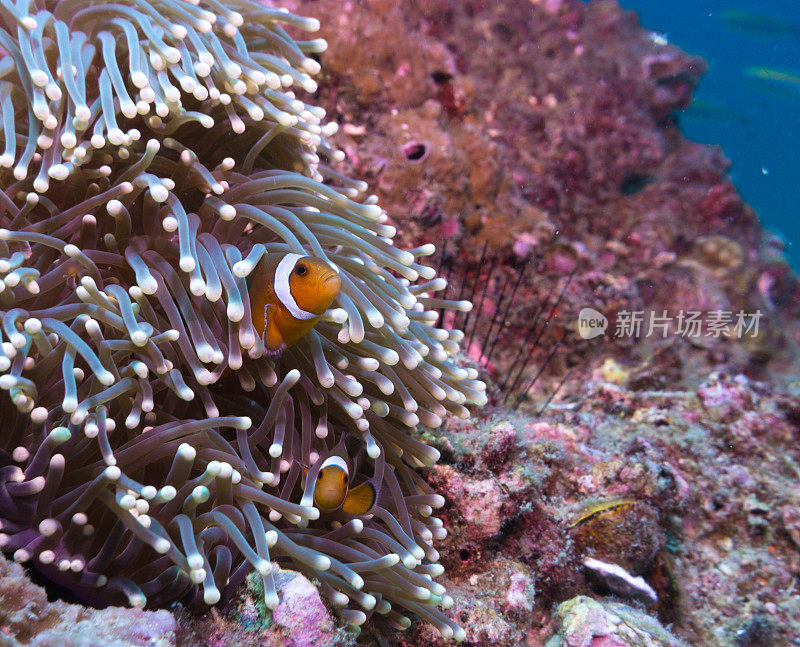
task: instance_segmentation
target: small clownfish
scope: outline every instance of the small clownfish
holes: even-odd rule
[[[253,325],[271,354],[277,354],[307,334],[338,295],[341,287],[341,280],[336,270],[320,258],[293,253],[281,254],[269,254],[261,260],[248,285]]]
[[[376,502],[377,494],[372,482],[368,481],[350,489],[349,484],[349,468],[347,463],[341,456],[331,455],[323,461],[318,474],[314,490],[314,503],[322,512],[331,512],[340,508],[346,514],[355,516],[367,513]]]

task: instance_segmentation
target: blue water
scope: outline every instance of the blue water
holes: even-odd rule
[[[800,76],[800,0],[743,0],[736,2],[717,0],[620,0],[623,7],[636,11],[644,28],[664,34],[673,43],[689,53],[703,57],[710,66],[695,95],[695,104],[679,116],[680,125],[687,138],[701,142],[720,145],[733,164],[730,174],[741,195],[758,213],[764,226],[785,242],[785,255],[796,271],[800,270],[800,85],[761,81],[748,76],[745,70],[752,66],[774,69]],[[725,11],[733,9],[747,11],[775,19],[783,25],[734,25],[725,20]]]

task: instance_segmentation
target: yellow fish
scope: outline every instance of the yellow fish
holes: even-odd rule
[[[729,27],[737,31],[746,32],[762,36],[775,37],[796,36],[800,35],[800,24],[788,21],[778,16],[743,10],[727,9],[720,14],[723,22]]]
[[[756,82],[761,86],[769,90],[794,99],[800,98],[800,75],[790,72],[777,69],[752,66],[745,69],[745,75],[751,80]]]
[[[314,490],[314,503],[322,512],[332,512],[340,508],[347,515],[359,515],[367,513],[374,505],[377,497],[377,493],[372,483],[368,481],[350,489],[349,484],[349,468],[347,462],[341,456],[331,455],[323,461],[318,474]]]
[[[261,260],[248,284],[253,325],[270,353],[277,354],[307,334],[338,295],[341,288],[341,280],[336,269],[320,258],[293,253],[281,254],[269,254]]]

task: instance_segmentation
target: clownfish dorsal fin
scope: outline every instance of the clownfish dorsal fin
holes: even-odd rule
[[[352,460],[343,438],[339,440],[335,446],[331,448],[322,465],[330,465],[335,464],[342,468],[348,475],[352,469],[353,465]]]
[[[375,504],[377,497],[377,492],[375,487],[370,480],[349,490],[342,504],[342,510],[345,514],[356,516],[366,514]]]
[[[294,462],[300,467],[302,474],[300,478],[302,487],[305,489],[308,475],[310,470],[310,468],[302,462],[294,458]]]

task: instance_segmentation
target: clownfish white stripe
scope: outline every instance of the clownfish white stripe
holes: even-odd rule
[[[345,474],[349,475],[349,470],[346,463],[342,457],[334,455],[325,459],[320,467],[320,471],[328,467],[335,466],[340,468]]]
[[[279,263],[275,272],[274,285],[274,289],[278,298],[287,309],[293,317],[299,320],[309,320],[319,316],[301,309],[296,302],[291,292],[289,279],[297,261],[304,256],[294,253],[289,253],[284,256]]]

